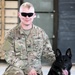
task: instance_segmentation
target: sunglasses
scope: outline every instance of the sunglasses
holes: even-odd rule
[[[33,13],[22,13],[20,14],[24,17],[28,16],[29,17],[33,16]]]

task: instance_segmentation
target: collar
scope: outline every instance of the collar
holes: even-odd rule
[[[28,32],[29,32],[34,29],[34,24],[31,29],[27,31],[28,30],[24,30],[21,26],[21,23],[20,26],[20,34],[26,34],[25,31]]]

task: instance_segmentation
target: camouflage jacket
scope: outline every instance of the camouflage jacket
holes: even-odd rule
[[[8,35],[5,39],[5,41],[3,47],[3,48],[5,52],[5,60],[10,64],[14,66],[16,66],[22,69],[26,69],[25,70],[27,74],[32,68],[36,68],[34,69],[38,72],[41,72],[41,56],[43,56],[48,59],[52,62],[54,61],[55,57],[54,53],[53,51],[48,37],[44,31],[44,30],[37,26],[33,25],[33,28],[31,30],[27,31],[23,30],[20,25],[18,26],[17,26],[11,30],[8,34]]]

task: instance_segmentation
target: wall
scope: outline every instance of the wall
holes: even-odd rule
[[[11,0],[13,1],[9,0],[1,0],[0,3],[0,45],[1,47],[4,41],[4,37],[7,35],[8,31],[17,25],[18,25],[18,1],[15,1]],[[0,59],[4,59],[4,54],[3,49],[2,51],[0,47]],[[13,4],[14,4],[14,5],[13,6]]]
[[[71,48],[72,49],[73,57],[72,62],[74,62],[75,64],[75,0],[59,0],[59,22],[58,35],[58,49],[59,47],[62,51],[64,53],[67,48]]]

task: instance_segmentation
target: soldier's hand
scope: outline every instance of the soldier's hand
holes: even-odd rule
[[[33,69],[27,74],[30,75],[37,75],[37,71],[36,73],[35,69]]]

